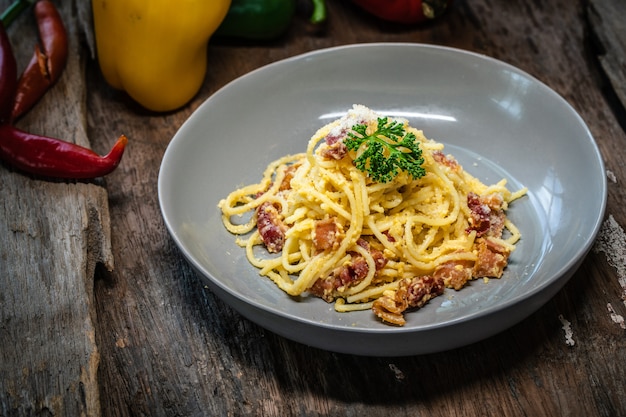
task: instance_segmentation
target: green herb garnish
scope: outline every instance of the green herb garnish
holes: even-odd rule
[[[343,142],[349,150],[360,151],[354,161],[356,167],[367,174],[374,182],[385,183],[390,181],[398,175],[398,170],[404,170],[414,179],[422,178],[426,173],[422,165],[424,161],[422,157],[422,151],[419,147],[419,143],[413,133],[405,133],[404,125],[396,121],[389,122],[387,117],[378,118],[377,130],[369,136],[366,132],[367,124],[354,125]]]

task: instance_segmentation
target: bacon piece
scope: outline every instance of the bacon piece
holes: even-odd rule
[[[343,158],[348,152],[347,148],[343,141],[347,134],[347,129],[342,129],[340,133],[336,134],[331,132],[325,137],[325,141],[328,146],[322,152],[322,156],[328,159],[332,159],[339,160]]]
[[[369,274],[369,266],[365,258],[356,252],[352,252],[350,261],[346,264],[335,268],[329,276],[325,278],[319,278],[309,289],[310,293],[323,299],[328,302],[333,301],[337,291],[342,288],[352,286],[361,282]],[[376,271],[378,271],[386,265],[388,261],[385,257],[383,252],[374,248],[365,240],[359,239],[357,244],[367,250],[372,256],[374,260]]]
[[[309,290],[310,293],[323,299],[328,302],[333,301],[338,290],[342,288],[358,284],[366,277],[369,271],[369,267],[365,258],[360,255],[353,255],[348,263],[337,268],[327,277],[316,280]]]
[[[436,162],[448,167],[455,171],[459,171],[461,167],[456,160],[450,155],[446,155],[440,151],[432,151],[432,155]]]
[[[367,250],[372,256],[374,260],[376,269],[378,271],[385,267],[388,261],[385,257],[382,251],[371,247],[371,246],[366,240],[362,239],[358,239],[356,244]]]
[[[438,266],[433,273],[434,277],[443,281],[445,286],[457,290],[462,289],[468,281],[472,279],[474,266],[474,261],[464,260],[457,261],[449,261]]]
[[[445,288],[442,280],[428,275],[425,276],[413,278],[409,284],[407,292],[407,299],[409,308],[421,308],[431,299],[444,293],[444,288]]]
[[[375,315],[384,321],[395,325],[402,326],[406,323],[403,314],[406,310],[413,308],[421,308],[431,299],[443,294],[445,286],[442,279],[430,275],[420,276],[421,277],[406,278],[399,282],[398,287],[395,291],[389,291],[385,293],[379,298],[374,301],[372,308]]]
[[[329,133],[325,138],[325,141],[327,145],[332,146],[338,142],[342,141],[343,139],[347,134],[347,129],[344,128],[337,134],[333,132]]]
[[[470,226],[467,231],[469,232],[473,230],[477,232],[477,237],[486,236],[501,237],[504,228],[505,214],[503,210],[503,201],[501,196],[495,193],[484,196],[480,196],[470,191],[467,197],[467,203],[471,213]]]
[[[348,152],[346,145],[344,144],[344,140],[347,136],[350,129],[347,127],[343,127],[338,133],[336,129],[327,134],[325,138],[326,148],[322,150],[322,156],[328,159],[332,159],[339,160],[345,157]],[[368,123],[364,120],[362,120],[355,124],[363,124]]]
[[[308,290],[311,294],[320,298],[321,298],[327,302],[332,302],[334,299],[334,294],[337,287],[337,283],[335,277],[331,275],[326,278],[321,278],[317,279],[314,283]]]
[[[471,215],[470,223],[471,225],[468,231],[473,230],[477,231],[477,236],[481,236],[489,230],[491,210],[487,205],[482,203],[479,196],[477,194],[470,192],[467,197],[467,202]]]
[[[349,264],[339,268],[334,273],[339,280],[340,285],[339,288],[356,284],[362,281],[367,275],[369,271],[369,267],[366,260],[363,256],[357,255],[353,256]]]
[[[498,243],[488,238],[481,238],[476,241],[477,256],[478,258],[473,269],[473,277],[492,277],[499,278],[502,276],[504,268],[507,266],[510,250]]]
[[[258,206],[256,211],[257,219],[257,228],[262,239],[268,251],[272,253],[280,252],[283,248],[285,237],[285,233],[288,228],[282,221],[278,209],[270,202],[265,202]]]
[[[383,231],[382,234],[386,236],[389,242],[396,242],[396,240],[390,233],[390,231],[386,230],[388,231]]]
[[[279,191],[283,191],[292,189],[291,188],[291,180],[293,179],[294,175],[295,172],[300,165],[301,164],[292,164],[294,165],[289,165],[285,170],[285,175],[279,187]]]
[[[312,236],[313,244],[316,249],[320,251],[336,248],[343,237],[343,231],[340,224],[338,224],[335,218],[330,218],[318,221],[316,221]]]

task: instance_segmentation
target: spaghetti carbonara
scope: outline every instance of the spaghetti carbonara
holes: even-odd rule
[[[501,277],[521,233],[505,214],[509,203],[525,194],[525,189],[514,192],[508,190],[504,179],[494,185],[486,185],[465,171],[453,157],[444,153],[442,144],[426,138],[423,132],[412,127],[404,119],[393,119],[414,135],[422,152],[424,175],[417,179],[401,170],[388,182],[376,182],[365,172],[355,166],[354,161],[362,150],[348,150],[344,143],[355,125],[366,125],[370,134],[375,128],[380,115],[362,105],[355,105],[341,118],[319,129],[310,139],[306,152],[285,156],[269,164],[260,182],[236,190],[219,202],[223,222],[228,231],[238,236],[237,243],[244,248],[249,262],[285,292],[294,296],[309,294],[333,303],[338,312],[371,309],[382,322],[401,326],[405,324],[405,312],[419,308],[448,288],[459,290],[475,278]]]

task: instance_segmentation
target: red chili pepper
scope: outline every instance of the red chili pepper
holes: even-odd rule
[[[17,85],[17,66],[16,62],[9,39],[3,24],[0,21],[0,123],[7,123],[10,121]]]
[[[119,164],[127,143],[127,136],[121,135],[109,153],[105,156],[101,156],[89,149],[58,139],[28,133],[8,124],[0,125],[0,158],[19,169],[32,174],[58,178],[77,179],[89,179],[103,176],[113,171]]]
[[[398,23],[409,24],[413,24],[437,18],[444,13],[451,0],[353,0],[354,3],[358,5],[366,11],[384,20]]]
[[[67,38],[59,15],[48,0],[40,0],[35,7],[38,23],[44,46],[44,63],[41,65],[33,59],[18,84],[17,75],[17,66],[10,42],[3,24],[0,20],[0,160],[28,173],[56,178],[79,179],[89,179],[103,176],[113,171],[119,164],[127,143],[127,138],[122,134],[107,155],[101,156],[91,150],[63,140],[29,133],[12,126],[12,114],[21,114],[32,106],[59,77],[63,70],[67,57]],[[41,55],[36,49],[35,55],[38,60]],[[22,97],[18,104],[16,97]],[[36,75],[38,70],[41,76]]]
[[[39,35],[42,46],[35,45],[35,50],[32,58],[19,80],[15,102],[12,113],[12,118],[17,119],[33,107],[50,87],[60,78],[66,64],[68,55],[68,43],[66,30],[59,12],[50,0],[40,0],[35,3],[34,12],[38,27]]]

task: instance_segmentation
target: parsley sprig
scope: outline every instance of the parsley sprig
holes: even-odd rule
[[[367,174],[374,182],[387,183],[397,176],[400,170],[405,171],[415,179],[422,178],[426,173],[422,165],[424,161],[419,144],[414,134],[410,132],[405,134],[404,125],[396,121],[389,121],[387,117],[378,118],[376,131],[369,135],[366,132],[367,124],[357,124],[352,127],[352,132],[344,139],[344,143],[349,150],[357,151],[362,149],[354,161],[356,167]]]

